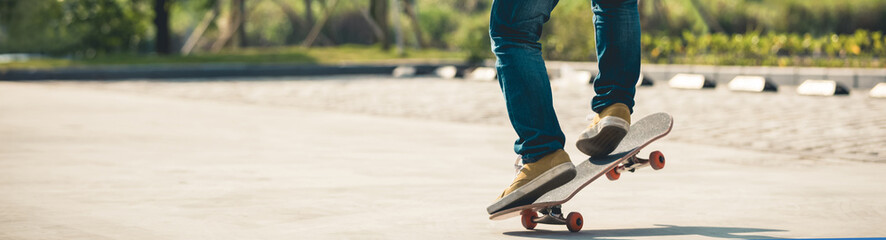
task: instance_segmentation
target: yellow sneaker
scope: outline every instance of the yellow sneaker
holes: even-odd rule
[[[606,156],[614,150],[630,129],[630,110],[625,104],[617,103],[606,108],[600,113],[595,116],[591,125],[580,134],[576,143],[577,148],[582,152],[592,157],[601,156]]]
[[[496,202],[489,206],[487,210],[489,214],[508,208],[532,203],[536,199],[545,193],[568,182],[574,178],[576,174],[575,168],[568,155],[564,150],[561,149],[547,155],[533,163],[524,164],[520,166],[516,176],[512,183],[499,197]]]

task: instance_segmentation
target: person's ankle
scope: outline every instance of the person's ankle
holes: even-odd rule
[[[616,103],[607,107],[602,111],[598,115],[598,119],[600,119],[611,116],[620,118],[630,123],[631,121],[631,113],[630,108],[626,105],[622,103]]]

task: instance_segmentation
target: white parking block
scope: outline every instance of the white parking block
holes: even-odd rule
[[[698,74],[688,74],[682,73],[676,75],[668,81],[671,88],[686,89],[696,89],[711,88],[715,86],[714,83],[706,79],[704,75]]]
[[[589,71],[583,70],[577,70],[572,67],[568,65],[565,65],[560,68],[560,75],[558,80],[561,85],[586,85],[592,83],[593,74]]]
[[[415,76],[416,70],[414,67],[408,66],[397,66],[393,71],[392,75],[396,78],[400,78],[411,77]]]
[[[483,81],[493,81],[497,79],[497,73],[495,69],[496,68],[484,67],[478,67],[473,70],[468,74],[467,75],[466,79],[470,80]]]
[[[768,91],[777,91],[777,87],[772,83],[762,76],[738,76],[729,82],[728,88],[733,91],[761,92]]]
[[[871,97],[882,98],[886,98],[886,82],[881,82],[876,85],[871,89],[870,94]]]
[[[835,81],[831,80],[805,80],[797,89],[797,93],[801,95],[819,96],[823,96],[844,95],[849,93],[848,89]]]
[[[435,71],[435,75],[436,75],[441,78],[447,79],[451,79],[456,77],[457,75],[457,68],[454,66],[444,66],[437,68]]]

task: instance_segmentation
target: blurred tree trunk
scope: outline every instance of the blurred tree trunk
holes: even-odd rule
[[[155,0],[154,3],[154,24],[157,32],[155,46],[157,54],[166,55],[171,53],[169,29],[169,22],[168,5],[167,0]]]
[[[388,4],[389,0],[370,0],[369,14],[373,20],[381,30],[382,34],[378,39],[382,44],[382,48],[386,50],[390,48],[390,38],[388,37],[389,27],[389,22],[388,18],[389,14],[389,6]]]
[[[718,32],[723,33],[725,32],[723,28],[707,11],[704,7],[699,0],[690,0],[694,7],[705,22],[709,29],[713,32]]]
[[[306,20],[302,21],[298,14],[291,5],[290,5],[284,0],[275,0],[281,8],[286,15],[289,20],[291,27],[296,28],[309,28],[313,26],[313,16],[310,11],[306,11]],[[319,32],[315,41],[321,45],[335,45],[323,32]],[[287,44],[296,42],[296,36],[298,33],[297,31],[293,31],[287,38]],[[311,0],[306,0],[305,2],[307,6],[305,6],[309,8]]]
[[[237,35],[239,33],[239,29],[242,25],[242,21],[243,13],[240,7],[243,0],[232,0],[231,11],[228,17],[228,22],[222,31],[219,37],[213,44],[211,48],[211,52],[218,52],[225,46],[229,44],[236,34]]]
[[[302,20],[292,6],[284,0],[275,0],[275,1],[287,17],[289,21],[292,28],[307,28],[313,26],[313,19],[311,11],[306,11],[306,15],[305,20]],[[319,32],[316,41],[323,45],[333,45],[333,42],[321,32]],[[289,44],[294,42],[299,31],[292,31],[287,38],[286,43]],[[311,4],[312,0],[305,0],[306,9],[309,9]]]
[[[318,22],[314,24],[311,30],[305,40],[302,44],[302,47],[311,47],[320,34],[320,32],[336,7],[337,5],[337,0],[330,0],[330,4],[324,7],[324,14]]]
[[[366,20],[373,32],[375,36],[379,39],[383,38],[384,37],[384,33],[379,26],[372,18],[369,14],[369,9],[364,10],[366,11],[360,11],[362,17]]]
[[[248,46],[247,41],[245,26],[247,15],[245,9],[245,0],[233,0],[233,1],[239,15],[239,21],[236,23],[240,26],[237,26],[237,36],[238,34],[237,40],[239,43],[239,47],[244,47]]]
[[[308,24],[313,24],[314,20],[312,8],[312,4],[313,0],[304,0],[305,10],[305,19]]]
[[[404,5],[405,11],[407,15],[412,23],[412,25],[416,40],[421,48],[428,48],[428,43],[424,40],[420,24],[418,19],[416,7],[417,5],[416,0],[405,0]]]
[[[402,33],[401,23],[400,18],[401,19],[400,15],[401,11],[400,4],[400,0],[393,0],[394,7],[393,18],[394,20],[396,49],[397,55],[402,56],[405,54],[403,44],[404,43]]]
[[[181,50],[182,55],[189,55],[190,53],[202,37],[206,30],[212,22],[214,22],[219,13],[219,4],[217,0],[216,0],[211,3],[211,9],[206,13],[201,21],[195,28],[187,39],[184,45]]]

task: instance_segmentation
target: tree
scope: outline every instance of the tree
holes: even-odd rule
[[[338,0],[330,0],[329,5],[324,5],[324,14],[318,22],[314,24],[303,43],[302,42],[302,47],[311,47],[316,39],[321,35],[321,31],[323,27],[331,16],[338,3]]]
[[[387,35],[389,31],[389,20],[388,22],[389,11],[388,0],[370,0],[369,13],[373,20],[380,29],[383,34],[379,36],[379,40],[382,44],[382,48],[386,50],[390,48],[391,43],[389,38]]]
[[[403,7],[412,24],[413,33],[414,33],[416,40],[421,48],[428,48],[429,44],[424,40],[423,33],[418,18],[418,14],[416,9],[417,1],[415,0],[407,0],[402,3],[405,3]]]
[[[305,19],[307,23],[312,24],[313,24],[314,20],[312,8],[312,4],[313,0],[304,0],[305,10]]]
[[[245,26],[246,19],[247,17],[245,9],[245,0],[233,0],[234,4],[239,15],[239,21],[236,23],[240,26],[237,26],[237,32],[239,44],[240,47],[244,47],[248,46],[247,41]]]
[[[224,46],[228,45],[235,36],[239,36],[241,43],[245,40],[245,32],[242,31],[245,15],[245,11],[244,0],[231,0],[231,11],[228,17],[228,22],[218,39],[213,44],[211,47],[211,51],[216,52],[221,50]],[[241,46],[239,43],[234,46]]]
[[[167,0],[154,0],[154,24],[157,32],[156,37],[155,48],[157,53],[162,55],[171,54],[170,38],[169,17],[168,8],[168,4]]]
[[[210,25],[214,22],[220,11],[219,4],[218,0],[209,0],[206,5],[211,9],[206,12],[203,18],[200,22],[195,28],[187,39],[181,50],[181,54],[188,55],[194,49],[201,38]]]

